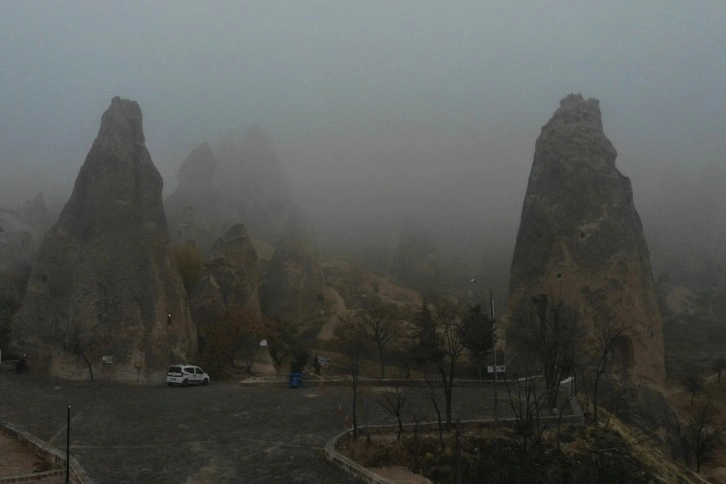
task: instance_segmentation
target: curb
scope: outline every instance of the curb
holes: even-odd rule
[[[325,456],[327,460],[351,475],[371,484],[395,484],[395,483],[382,477],[341,454],[335,448],[339,439],[348,435],[348,431],[343,431],[328,441],[325,446]]]
[[[368,386],[373,387],[426,387],[430,385],[437,387],[443,386],[442,382],[438,380],[402,379],[367,379],[358,381],[358,386],[364,387]],[[303,379],[301,386],[311,388],[322,386],[349,386],[351,382],[346,380],[334,379],[316,379],[311,377],[307,379]],[[288,387],[288,382],[286,378],[279,380],[242,380],[238,382],[242,386],[257,386]],[[494,384],[494,380],[454,380],[453,387],[465,387],[490,386]],[[518,380],[498,380],[498,386],[507,383],[516,383]]]

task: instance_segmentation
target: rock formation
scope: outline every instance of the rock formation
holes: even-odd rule
[[[13,330],[17,348],[28,354],[33,368],[68,378],[86,378],[88,374],[83,358],[87,358],[97,378],[133,381],[139,379],[161,381],[167,364],[192,358],[196,352],[196,332],[185,301],[185,291],[170,253],[166,220],[161,197],[163,182],[145,146],[141,112],[138,103],[116,97],[103,115],[99,132],[77,177],[73,191],[57,222],[45,236],[29,281],[26,296],[14,322]]]
[[[512,316],[509,330],[526,323],[517,315],[523,305],[531,304],[533,295],[546,294],[578,312],[578,321],[592,338],[594,325],[610,320],[623,325],[623,333],[615,342],[617,361],[637,380],[658,386],[663,384],[665,375],[662,324],[653,284],[648,250],[638,214],[634,208],[631,182],[615,167],[616,151],[603,132],[599,102],[577,94],[568,96],[561,101],[560,107],[542,129],[537,141],[511,267],[509,306]]]
[[[225,237],[218,239],[204,265],[202,277],[190,294],[190,307],[201,340],[203,340],[205,329],[208,325],[219,321],[222,314],[228,309],[245,309],[260,317],[260,279],[257,267],[257,255],[244,225],[238,224],[233,226]]]
[[[193,242],[203,253],[207,253],[216,239],[220,236],[219,227],[221,222],[220,197],[219,191],[212,179],[217,163],[216,158],[209,144],[205,142],[195,149],[186,160],[179,171],[177,189],[166,199],[165,206],[168,219],[170,238],[174,245],[189,242]]]
[[[276,245],[276,250],[269,263],[262,291],[262,311],[265,316],[300,323],[319,318],[325,314],[325,278],[317,260],[316,247],[314,239],[305,227],[302,217],[298,210],[293,210],[290,215],[285,234]]]
[[[229,203],[237,207],[241,206],[245,209],[241,219],[253,236],[274,243],[283,235],[292,205],[292,199],[290,183],[275,154],[272,143],[263,130],[257,126],[252,126],[239,141],[231,136],[226,136],[217,154],[220,165],[220,184],[230,199]]]

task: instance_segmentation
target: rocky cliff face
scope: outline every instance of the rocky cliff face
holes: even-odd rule
[[[227,309],[245,309],[260,317],[260,279],[257,267],[258,258],[244,225],[236,224],[229,231],[225,237],[218,239],[205,263],[202,277],[190,293],[190,305],[193,318],[197,326],[200,337],[203,339],[206,328],[219,320]]]
[[[221,222],[220,193],[212,179],[217,165],[217,160],[209,144],[205,142],[195,149],[186,160],[179,171],[177,189],[167,198],[165,205],[169,226],[170,239],[174,245],[192,241],[204,254],[208,252],[219,235],[219,227]]]
[[[319,318],[325,314],[325,279],[317,258],[315,241],[306,228],[299,211],[294,210],[290,215],[285,234],[276,245],[274,254],[269,263],[262,290],[262,307],[263,315],[299,323]]]
[[[616,151],[603,132],[599,102],[594,99],[585,100],[580,94],[564,97],[559,108],[542,130],[537,142],[511,268],[509,306],[512,313],[512,327],[522,323],[516,320],[516,311],[536,294],[548,294],[556,300],[561,300],[579,313],[579,321],[591,334],[594,323],[607,319],[623,323],[623,337],[618,340],[617,357],[630,375],[641,381],[662,386],[665,376],[662,325],[652,279],[648,250],[638,214],[634,208],[631,182],[615,167]]]
[[[98,135],[77,177],[73,191],[56,224],[45,236],[29,281],[27,294],[15,320],[13,329],[17,347],[28,355],[36,369],[44,369],[53,375],[74,378],[86,378],[88,374],[82,359],[72,351],[82,352],[93,366],[97,378],[135,381],[138,375],[143,379],[161,379],[167,364],[192,358],[196,352],[196,332],[186,304],[184,289],[170,253],[166,221],[161,196],[163,182],[145,146],[141,111],[137,103],[116,97],[103,115]],[[113,363],[102,364],[102,356],[111,356]]]

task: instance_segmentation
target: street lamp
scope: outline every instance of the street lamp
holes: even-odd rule
[[[497,355],[497,350],[496,346],[497,342],[496,323],[494,312],[493,297],[491,288],[489,289],[490,305],[490,309],[492,325],[493,356],[494,370],[494,418],[495,422],[498,422],[498,403],[497,386],[498,378]]]
[[[497,356],[497,352],[496,345],[497,341],[496,322],[494,312],[493,296],[491,288],[489,288],[490,318],[491,318],[492,328],[493,371],[494,375],[494,421],[498,423],[498,394],[497,385],[498,379]],[[478,282],[474,277],[469,280],[473,284],[477,284]]]

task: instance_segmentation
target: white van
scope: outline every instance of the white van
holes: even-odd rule
[[[168,386],[176,385],[174,384],[185,386],[191,384],[196,384],[207,385],[210,379],[207,373],[197,366],[182,364],[169,366],[166,379]]]

